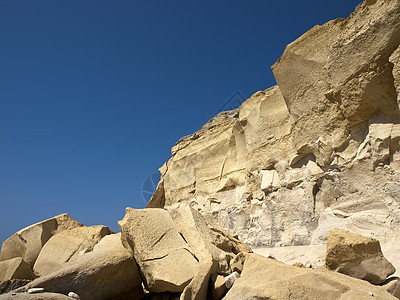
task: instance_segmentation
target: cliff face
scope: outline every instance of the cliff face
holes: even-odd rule
[[[183,138],[173,147],[171,159],[160,168],[161,180],[147,207],[165,207],[177,202],[188,202],[216,224],[230,231],[237,233],[242,240],[253,245],[304,245],[322,243],[331,227],[338,227],[383,239],[400,224],[400,115],[399,111],[400,91],[400,0],[366,0],[346,19],[338,19],[313,28],[288,46],[281,57],[272,67],[278,85],[255,94],[241,105],[237,110],[221,113],[206,123],[200,131]]]

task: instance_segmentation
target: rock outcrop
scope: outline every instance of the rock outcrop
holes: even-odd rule
[[[0,299],[63,299],[68,296],[77,299],[319,299],[393,299],[400,296],[399,277],[389,277],[400,265],[400,83],[400,0],[366,0],[346,19],[337,19],[312,29],[286,47],[282,56],[272,67],[278,85],[256,93],[237,109],[220,113],[208,122],[197,132],[180,140],[172,149],[172,158],[160,168],[161,179],[146,209],[127,208],[125,216],[119,223],[121,233],[115,235],[105,226],[86,227],[64,214],[28,227],[16,233],[3,243],[0,256],[0,291],[9,293],[0,295]],[[29,293],[33,287],[45,292],[37,296]],[[266,257],[254,254],[248,244]],[[294,265],[284,264],[281,259]]]
[[[330,229],[335,227],[378,238],[385,244],[400,224],[400,141],[399,84],[400,2],[396,0],[375,0],[362,2],[347,19],[337,19],[320,26],[316,26],[286,47],[282,56],[272,67],[278,86],[256,93],[236,110],[221,113],[212,119],[199,131],[180,140],[172,149],[172,158],[160,168],[161,179],[156,192],[147,207],[168,207],[178,202],[187,202],[204,215],[208,221],[232,233],[238,234],[241,240],[253,246],[287,246],[324,244]],[[395,242],[387,247],[399,247]]]

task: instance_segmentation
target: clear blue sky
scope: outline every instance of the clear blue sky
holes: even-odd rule
[[[194,132],[218,112],[221,107],[237,90],[246,97],[275,84],[270,67],[279,57],[287,45],[313,26],[338,17],[347,17],[361,0],[322,1],[312,0],[258,1],[151,1],[1,0],[0,8],[0,242],[18,230],[38,221],[66,212],[86,225],[104,224],[118,231],[117,221],[124,217],[124,207],[144,208],[146,203],[142,196],[142,187],[147,177],[155,173],[162,164],[170,158],[170,149],[180,137]]]

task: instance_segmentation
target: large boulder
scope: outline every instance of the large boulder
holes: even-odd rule
[[[30,267],[22,258],[18,257],[3,261],[0,261],[0,282],[9,280],[14,279],[32,279],[36,278],[35,274],[33,272]]]
[[[63,231],[51,237],[43,247],[35,263],[33,270],[39,276],[46,274],[63,264],[76,258],[86,252],[92,251],[95,245],[105,236],[112,233],[108,227],[100,225],[96,226],[86,227],[80,227]]]
[[[356,279],[334,272],[326,270],[315,270],[306,268],[302,268],[286,265],[278,261],[255,254],[247,254],[246,260],[240,278],[236,281],[223,299],[225,300],[242,299],[274,300],[287,299],[338,299],[342,300],[347,299],[371,299],[372,295],[376,299],[397,299],[380,287],[371,285],[370,283]]]
[[[178,230],[174,222],[169,214],[166,210],[157,208],[137,209],[127,208],[125,217],[119,223],[123,245],[132,252],[139,266],[144,279],[145,287],[151,292],[157,293],[168,292],[182,292],[194,276],[198,265],[198,260]]]
[[[380,284],[385,282],[387,277],[395,272],[395,269],[391,263],[384,257],[378,240],[349,232],[344,230],[337,229],[333,229],[329,232],[326,253],[326,266],[327,268],[350,276],[368,281],[374,284]]]
[[[124,248],[121,242],[120,234],[106,235],[95,247],[93,251],[80,256],[75,259],[60,266],[50,273],[36,279],[17,291],[18,292],[26,291],[31,288],[43,288],[47,292],[61,293],[66,295],[70,292],[74,292],[79,295],[82,299],[109,299],[114,297],[134,295],[132,299],[141,299],[143,292],[141,285],[142,281],[135,261],[130,252]]]
[[[32,268],[44,244],[55,234],[65,230],[83,226],[81,223],[71,218],[69,214],[62,214],[49,219],[29,226],[19,231],[3,242],[0,255],[0,261],[2,261],[17,257],[20,257],[31,266]]]

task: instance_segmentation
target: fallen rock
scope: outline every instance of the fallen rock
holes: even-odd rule
[[[17,257],[21,257],[26,262],[33,268],[35,262],[44,244],[55,234],[65,230],[83,226],[81,223],[71,218],[69,214],[62,214],[52,218],[29,226],[19,231],[3,242],[0,255],[0,261],[2,261]]]
[[[198,264],[198,260],[194,255],[192,251],[179,232],[174,222],[169,214],[166,210],[156,208],[138,209],[127,208],[125,216],[123,220],[119,221],[122,243],[128,250],[132,252],[143,276],[146,289],[153,293],[172,292],[182,292],[195,275]]]
[[[95,245],[105,236],[112,233],[108,227],[100,225],[97,226],[85,227],[80,227],[63,231],[52,236],[43,247],[37,259],[33,268],[34,272],[39,276],[45,275],[61,265],[76,258],[86,252],[92,251]]]
[[[380,287],[371,285],[370,283],[356,279],[334,272],[326,270],[316,270],[305,268],[299,268],[287,265],[273,259],[269,259],[256,254],[247,254],[243,271],[240,278],[236,281],[223,299],[225,300],[248,299],[256,299],[260,300],[265,299],[338,299],[372,299],[369,293],[373,293],[375,299],[397,299]]]
[[[395,272],[395,269],[391,263],[384,257],[378,240],[363,236],[339,229],[333,229],[329,232],[326,253],[326,266],[329,270],[333,270],[350,276],[356,278],[365,280],[375,284],[380,284],[386,281],[387,277]]]
[[[35,275],[33,272],[30,267],[22,258],[17,257],[8,260],[2,261],[0,261],[0,282],[9,280],[14,279],[26,279],[31,280],[37,277]]]
[[[94,248],[93,251],[80,256],[75,259],[60,266],[51,272],[34,280],[22,288],[16,290],[19,292],[26,291],[30,288],[41,287],[45,289],[45,291],[66,294],[72,291],[77,294],[83,299],[107,299],[132,294],[136,295],[137,299],[141,299],[143,295],[143,291],[141,286],[142,282],[136,263],[130,252],[123,247],[121,241],[120,234],[113,234],[105,236]]]

